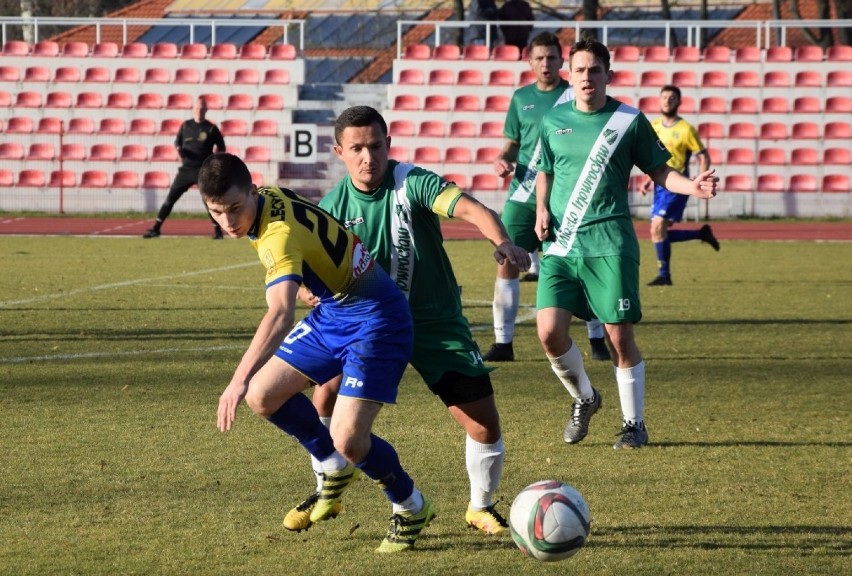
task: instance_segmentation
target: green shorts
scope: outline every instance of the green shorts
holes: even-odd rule
[[[535,206],[513,201],[507,201],[501,215],[501,219],[513,243],[531,253],[537,251],[541,248],[541,242],[538,238],[534,230],[536,218]]]
[[[537,309],[554,307],[567,310],[576,316],[585,320],[596,318],[611,324],[640,322],[642,315],[639,294],[639,261],[620,256],[586,257],[565,257],[543,255],[537,289]]]
[[[461,315],[454,319],[444,318],[426,321],[414,319],[414,349],[410,362],[433,392],[440,395],[436,387],[447,372],[454,372],[470,377],[476,377],[486,375],[494,370],[484,364],[478,347],[474,341],[466,319]]]

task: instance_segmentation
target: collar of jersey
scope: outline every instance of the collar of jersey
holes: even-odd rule
[[[265,203],[265,196],[259,193],[258,197],[257,208],[255,220],[247,235],[251,240],[256,240],[258,232],[260,227],[260,223],[262,218],[262,214]]]

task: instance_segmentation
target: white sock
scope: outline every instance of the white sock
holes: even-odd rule
[[[312,455],[310,455],[311,465],[316,478],[317,488],[317,492],[320,492],[322,488],[323,470],[322,463]],[[322,417],[321,415],[320,420],[327,429],[330,425],[331,417]]]
[[[481,510],[493,505],[495,494],[499,486],[505,457],[505,450],[502,438],[492,444],[483,444],[476,441],[468,435],[466,439],[466,462],[470,483],[470,507],[475,510]]]
[[[534,274],[538,274],[540,270],[539,254],[537,250],[529,254],[531,261],[531,265],[527,273]]]
[[[601,321],[597,319],[594,319],[586,322],[587,331],[589,339],[597,339],[604,338],[604,330]]]
[[[566,353],[560,357],[552,358],[548,357],[553,371],[574,399],[585,400],[591,400],[595,396],[589,379],[584,369],[582,356],[576,344],[572,340],[572,345]]]
[[[645,366],[644,361],[640,361],[640,363],[630,368],[616,368],[616,378],[619,392],[620,402],[625,423],[632,423],[637,424],[644,421]]]
[[[511,343],[513,339],[514,327],[519,306],[519,279],[505,279],[497,278],[495,284],[494,291],[493,310],[495,341],[499,343]]]
[[[415,487],[414,487],[411,495],[406,499],[399,503],[392,503],[392,508],[393,514],[406,513],[418,513],[422,508],[424,503],[422,493]]]

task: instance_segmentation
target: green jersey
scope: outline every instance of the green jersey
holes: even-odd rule
[[[407,296],[414,320],[433,321],[461,316],[461,301],[458,285],[447,254],[444,249],[439,216],[449,217],[462,191],[436,174],[424,169],[390,160],[384,181],[378,188],[368,193],[357,190],[348,175],[320,201],[320,206],[334,216],[363,241],[377,261]]]
[[[630,173],[634,164],[646,173],[664,165],[670,156],[645,116],[635,109],[609,97],[603,108],[591,113],[577,111],[575,102],[554,108],[543,116],[541,127],[541,156],[537,166],[540,171],[554,176],[548,204],[551,221],[551,234],[542,245],[545,255],[580,257],[621,256],[639,259],[639,248],[629,209],[627,192]]]
[[[537,171],[536,165],[540,151],[539,142],[539,128],[541,119],[550,109],[573,99],[573,90],[563,78],[555,89],[546,92],[539,90],[535,83],[519,88],[514,93],[504,123],[504,134],[506,138],[519,144],[516,167],[509,191],[508,200],[535,205],[535,183]]]

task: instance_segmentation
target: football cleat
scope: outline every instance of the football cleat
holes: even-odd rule
[[[572,414],[568,421],[563,434],[563,438],[566,443],[573,444],[578,443],[586,437],[590,421],[593,414],[599,409],[602,404],[602,397],[598,391],[593,388],[594,396],[590,402],[582,402],[575,400],[572,406]]]
[[[617,434],[620,438],[613,445],[613,449],[636,449],[640,448],[648,443],[648,432],[643,422],[637,423],[624,423],[621,431]]]
[[[323,475],[323,479],[322,488],[318,494],[318,497],[309,515],[309,520],[313,523],[320,521],[326,520],[335,516],[335,511],[340,502],[343,491],[357,478],[361,471],[352,464],[347,462],[346,467],[338,472],[331,474],[327,473]]]
[[[672,286],[672,281],[670,276],[659,276],[647,284],[649,286]]]
[[[314,524],[310,519],[310,515],[315,505],[319,498],[319,493],[315,492],[301,503],[289,511],[285,516],[283,522],[283,526],[288,530],[299,532],[310,528]],[[343,507],[341,502],[337,502],[329,518],[336,518],[342,510]]]
[[[507,521],[496,511],[493,505],[481,510],[474,510],[469,506],[465,516],[465,520],[469,526],[489,535],[494,535],[506,532],[509,528]]]
[[[720,244],[716,238],[714,234],[710,225],[704,224],[699,231],[700,236],[700,240],[707,243],[716,251],[720,251]]]
[[[390,520],[390,525],[386,536],[376,551],[380,553],[394,553],[406,551],[412,548],[421,531],[427,526],[436,515],[435,507],[430,500],[424,496],[422,509],[416,513],[402,513],[394,514]]]
[[[491,347],[482,357],[484,361],[491,362],[509,362],[514,361],[513,343],[494,343]]]
[[[590,338],[589,340],[591,348],[591,356],[593,360],[604,361],[611,360],[611,355],[606,343],[605,338]]]
[[[527,273],[519,280],[522,282],[537,282],[539,277],[540,276],[536,273]]]
[[[147,239],[152,238],[156,238],[160,236],[161,236],[161,232],[157,229],[156,228],[152,228],[150,229],[144,233],[142,237]]]

